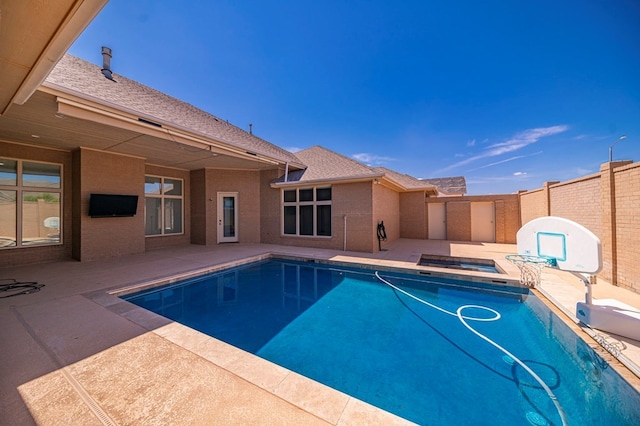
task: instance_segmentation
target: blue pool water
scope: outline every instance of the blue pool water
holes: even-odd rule
[[[424,304],[381,282],[372,271],[282,260],[270,260],[201,277],[124,297],[129,301],[217,338],[412,421],[422,424],[509,425],[561,425],[562,419],[558,409],[541,384],[515,360],[468,329],[458,317]],[[490,318],[494,309],[501,317],[496,321],[466,321],[479,333],[506,349],[535,373],[555,396],[570,425],[638,425],[640,418],[640,395],[611,368],[537,298],[526,290],[509,290],[503,287],[383,272],[382,277],[407,292],[442,309],[455,313],[462,305],[479,305],[485,308],[466,308],[462,314],[467,317]]]

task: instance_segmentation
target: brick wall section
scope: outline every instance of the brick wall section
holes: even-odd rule
[[[446,205],[447,240],[454,241],[471,241],[471,205],[469,201],[455,201],[451,202],[447,202]]]
[[[62,244],[35,247],[7,248],[0,249],[0,266],[12,266],[26,264],[70,259],[72,255],[72,240],[73,236],[72,207],[73,170],[71,153],[58,150],[52,150],[44,148],[27,146],[0,141],[0,151],[3,157],[16,159],[48,162],[62,165],[62,184],[63,188],[62,197]]]
[[[516,234],[521,225],[520,218],[520,197],[516,194],[503,194],[498,195],[451,197],[439,197],[427,198],[425,205],[426,209],[425,216],[426,220],[424,233],[428,234],[428,203],[445,203],[447,234],[447,240],[458,241],[471,241],[471,202],[493,202],[495,206],[495,238],[497,243],[516,243]],[[406,220],[403,215],[402,221]]]
[[[260,173],[260,197],[261,219],[261,233],[260,237],[262,243],[275,244],[280,244],[280,238],[282,230],[281,217],[282,219],[281,206],[281,190],[272,188],[269,183],[285,173],[283,168],[279,170],[265,170]]]
[[[640,294],[640,162],[614,169],[615,194],[616,228],[617,282],[619,286],[627,288]]]
[[[427,205],[425,202],[425,194],[423,190],[417,192],[401,193],[399,197],[400,207],[400,238],[424,239],[428,238]]]
[[[190,199],[191,203],[190,224],[190,241],[192,244],[207,245],[206,231],[207,221],[207,207],[206,186],[206,174],[204,169],[196,170],[190,172]]]
[[[369,235],[371,236],[374,248],[374,251],[378,251],[377,224],[383,221],[387,237],[386,242],[380,242],[383,249],[386,244],[392,242],[400,238],[400,194],[393,190],[380,185],[373,185],[373,204],[372,231]]]
[[[118,155],[87,149],[79,149],[73,153],[73,159],[80,171],[74,177],[75,203],[79,209],[79,215],[74,215],[73,221],[78,224],[80,231],[74,243],[74,259],[88,261],[145,252],[144,219],[144,181],[145,167],[144,160],[140,158]],[[88,216],[90,193],[138,195],[137,215],[131,217],[93,218]]]
[[[640,293],[640,214],[640,164],[627,161],[602,164],[599,173],[561,183],[551,183],[543,188],[532,191],[520,193],[521,212],[522,224],[537,217],[552,215],[566,218],[581,224],[589,229],[601,239],[603,268],[597,275],[599,279],[628,289]],[[544,214],[545,188],[548,188],[549,196],[546,200],[548,213]]]
[[[183,234],[179,235],[173,235],[146,237],[145,242],[146,251],[160,248],[171,247],[189,244],[191,239],[191,221],[189,220],[191,214],[190,172],[186,170],[149,165],[145,166],[145,174],[150,175],[165,177],[183,179]],[[140,213],[141,215],[144,211],[144,208]]]
[[[255,171],[208,169],[205,172],[206,191],[205,189],[206,216],[204,220],[206,224],[206,244],[217,244],[217,200],[218,192],[238,192],[238,218],[237,231],[240,243],[260,243],[260,215],[261,211],[260,200],[260,172]]]
[[[550,215],[561,217],[571,220],[584,226],[600,238],[602,237],[601,183],[600,174],[596,174],[565,182],[552,185],[549,189],[550,193]]]
[[[525,224],[536,218],[550,215],[550,186],[559,182],[554,181],[552,182],[545,182],[542,188],[530,191],[520,193],[521,223]]]
[[[373,218],[373,207],[372,182],[366,182],[332,185],[332,237],[295,237],[282,235],[281,189],[271,188],[270,182],[282,173],[282,169],[279,173],[271,171],[263,171],[261,175],[261,242],[268,244],[279,244],[303,247],[314,247],[328,249],[342,250],[345,245],[345,214],[346,216],[346,249],[351,251],[373,252],[374,246],[375,228],[372,228]],[[377,250],[377,239],[375,246]]]

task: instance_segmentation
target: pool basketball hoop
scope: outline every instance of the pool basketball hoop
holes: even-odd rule
[[[530,255],[518,254],[504,256],[507,260],[516,266],[520,271],[520,284],[530,287],[534,287],[540,284],[541,274],[544,267],[553,265],[553,260],[548,258]]]

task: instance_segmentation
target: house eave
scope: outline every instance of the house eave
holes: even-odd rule
[[[341,177],[325,179],[318,179],[298,181],[278,182],[274,182],[269,185],[273,188],[286,188],[295,187],[314,186],[334,184],[344,184],[366,182],[372,182],[376,179],[382,178],[384,174],[366,174],[368,175],[363,175],[347,177]]]
[[[218,153],[274,165],[286,165],[287,160],[247,150],[221,138],[213,138],[205,134],[150,116],[101,100],[85,96],[75,92],[66,90],[55,84],[47,82],[38,90],[55,96],[58,104],[58,112],[61,114],[114,126],[128,128],[152,136],[167,140],[171,140],[184,145]],[[304,168],[303,164],[289,162],[290,167]]]

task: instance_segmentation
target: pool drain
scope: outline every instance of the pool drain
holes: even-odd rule
[[[526,418],[529,422],[531,424],[535,426],[544,426],[549,425],[548,421],[541,415],[536,412],[530,411],[526,413]]]

